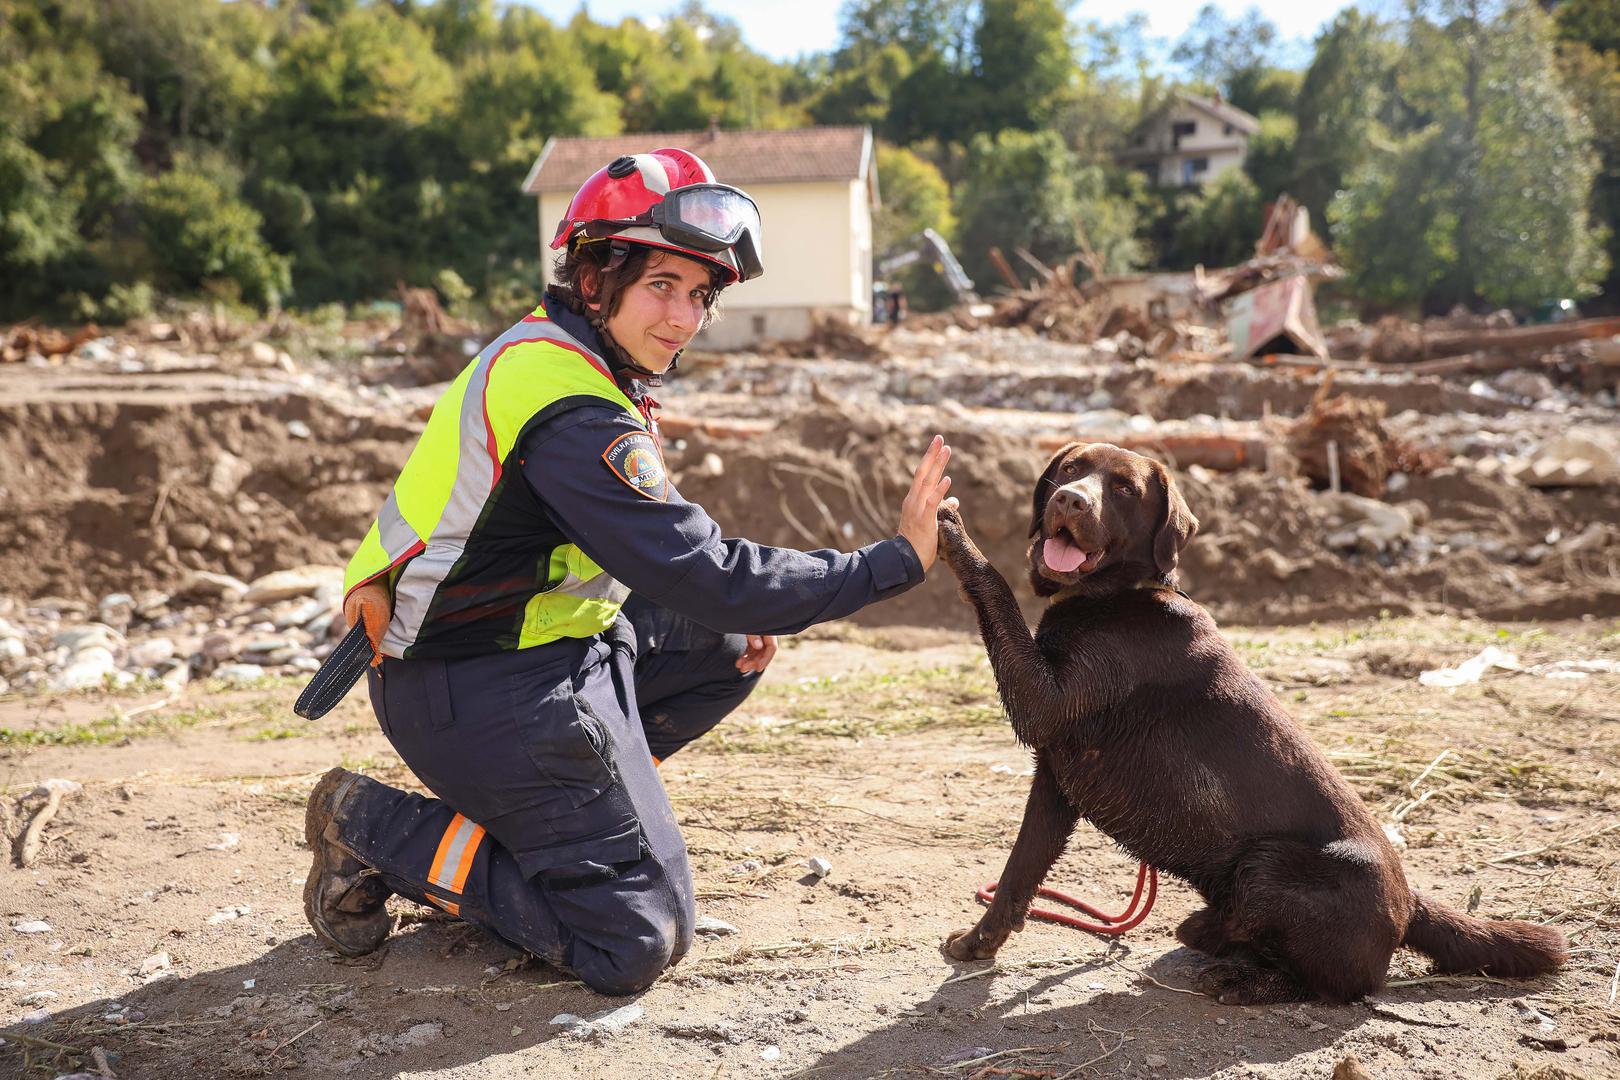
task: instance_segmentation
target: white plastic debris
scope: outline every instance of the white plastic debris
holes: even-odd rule
[[[24,920],[13,924],[12,928],[15,933],[30,934],[47,933],[51,931],[50,925],[42,920]]]
[[[825,878],[832,872],[832,864],[824,858],[819,857],[815,857],[808,860],[808,865],[810,872],[818,878]]]
[[[761,1059],[768,1062],[772,1062],[776,1061],[780,1058],[781,1054],[780,1048],[775,1045],[771,1045],[764,1048],[760,1055]]]
[[[239,838],[238,834],[226,832],[220,834],[219,840],[213,843],[205,845],[206,850],[221,851],[227,851],[233,849],[239,845]]]
[[[1455,667],[1435,669],[1421,672],[1419,678],[1420,684],[1447,688],[1478,683],[1485,674],[1494,669],[1513,671],[1524,670],[1516,654],[1502,650],[1494,646],[1488,646],[1479,653]]]

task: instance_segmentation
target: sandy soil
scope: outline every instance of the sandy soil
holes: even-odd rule
[[[1509,626],[1432,617],[1231,632],[1238,645],[1376,810],[1403,833],[1413,883],[1482,915],[1554,921],[1576,946],[1568,971],[1534,983],[1425,978],[1422,958],[1399,954],[1388,990],[1359,1005],[1235,1009],[1184,991],[1202,960],[1175,944],[1170,930],[1195,904],[1187,887],[1167,879],[1148,921],[1119,941],[1032,922],[991,965],[947,963],[938,942],[978,916],[974,888],[998,874],[1020,818],[1029,765],[1001,718],[977,643],[948,631],[824,629],[793,642],[740,714],[662,769],[693,855],[701,912],[737,926],[738,935],[709,938],[634,1003],[645,1012],[618,1035],[575,1038],[550,1022],[560,1012],[586,1016],[633,1002],[604,999],[477,929],[408,904],[388,946],[357,962],[321,951],[302,921],[302,801],[319,773],[336,762],[408,782],[358,694],[314,726],[291,716],[292,681],[230,691],[201,683],[161,709],[134,713],[156,696],[91,693],[0,697],[0,806],[51,776],[84,782],[53,823],[38,867],[0,869],[0,1077],[50,1078],[81,1068],[126,1078],[258,1076],[381,1077],[1325,1077],[1351,1053],[1376,1077],[1620,1077],[1620,1030],[1611,985],[1620,949],[1619,675],[1571,679],[1500,673],[1452,692],[1420,685],[1415,672],[1499,644],[1528,664],[1620,655],[1620,627],[1605,621]],[[1124,904],[1135,868],[1085,825],[1050,883],[1111,908]],[[804,866],[815,855],[834,866],[819,882]],[[44,933],[13,929],[31,919],[50,924]]]

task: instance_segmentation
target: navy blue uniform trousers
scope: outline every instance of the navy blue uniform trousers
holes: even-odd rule
[[[655,764],[711,728],[745,698],[759,679],[734,667],[747,646],[744,636],[718,634],[633,596],[615,626],[604,635],[489,656],[452,660],[387,660],[369,676],[372,703],[387,738],[435,799],[367,780],[343,805],[338,823],[345,843],[401,895],[443,908],[558,966],[605,994],[636,993],[690,948],[695,917],[692,880],[685,846]]]

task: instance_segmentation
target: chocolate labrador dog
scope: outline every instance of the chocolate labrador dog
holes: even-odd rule
[[[1203,609],[1175,589],[1178,557],[1199,527],[1164,466],[1109,444],[1071,444],[1056,454],[1036,484],[1030,528],[1030,579],[1036,594],[1051,598],[1033,637],[1004,578],[975,547],[955,509],[940,508],[940,550],[974,609],[1007,714],[1018,739],[1035,750],[1035,774],[1022,825],[993,900],[976,926],[950,935],[944,951],[956,960],[989,959],[1023,923],[1029,904],[1082,815],[1140,860],[1186,881],[1207,903],[1175,931],[1182,944],[1221,960],[1201,973],[1198,989],[1230,1005],[1306,1000],[1352,1001],[1383,985],[1391,953],[1403,944],[1431,956],[1439,972],[1531,977],[1555,969],[1567,959],[1566,942],[1555,929],[1521,921],[1481,921],[1412,891],[1389,841],[1362,802],[1258,678],[1246,669]]]

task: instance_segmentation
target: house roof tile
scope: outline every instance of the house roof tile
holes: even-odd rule
[[[1178,96],[1189,104],[1220,119],[1234,128],[1250,135],[1256,134],[1260,127],[1258,119],[1253,115],[1226,102],[1214,100],[1186,92],[1180,92]]]
[[[781,130],[723,130],[637,133],[605,137],[554,137],[548,140],[522,186],[525,194],[575,190],[587,177],[620,155],[647,151],[662,146],[680,146],[701,156],[722,182],[745,188],[751,184],[863,179],[871,165],[870,129],[860,126],[828,126]]]

